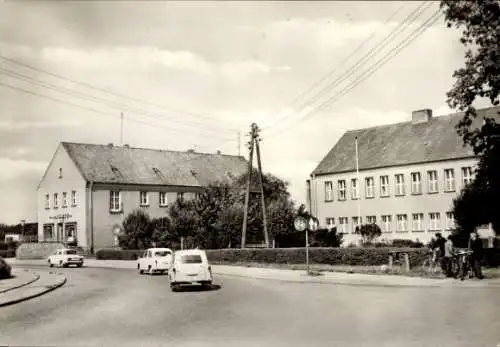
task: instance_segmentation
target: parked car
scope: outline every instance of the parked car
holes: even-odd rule
[[[152,274],[156,272],[162,273],[167,273],[171,265],[173,252],[170,248],[150,248],[145,251],[142,257],[137,260],[137,269],[140,274],[142,274],[145,272]]]
[[[11,267],[3,257],[0,257],[0,279],[6,279],[11,277]]]
[[[50,267],[56,266],[63,267],[67,267],[71,265],[75,265],[78,267],[82,267],[84,262],[84,257],[78,254],[77,250],[73,249],[65,248],[60,248],[62,249],[57,249],[54,253],[49,256],[47,260]]]
[[[179,287],[185,285],[201,285],[208,288],[212,283],[213,279],[211,267],[208,262],[207,256],[205,251],[197,249],[190,250],[182,250],[174,252],[172,267],[169,273],[170,286],[173,292]]]

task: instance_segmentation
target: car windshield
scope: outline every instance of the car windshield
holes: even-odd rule
[[[75,255],[77,254],[76,250],[67,250],[65,253],[69,255]]]
[[[163,257],[165,257],[171,253],[168,251],[156,251],[154,254],[154,256]]]
[[[202,263],[202,257],[199,255],[185,255],[181,256],[181,263],[188,264],[193,264]]]

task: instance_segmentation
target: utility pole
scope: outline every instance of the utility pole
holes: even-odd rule
[[[257,155],[259,175],[260,189],[262,206],[264,234],[265,241],[267,249],[269,246],[269,238],[267,230],[267,222],[265,202],[265,198],[263,188],[263,175],[262,171],[261,162],[259,142],[260,142],[259,133],[260,130],[257,125],[258,124],[252,123],[251,127],[249,147],[249,156],[248,173],[246,190],[244,210],[244,218],[242,230],[241,248],[245,248],[246,242],[246,237],[248,218],[249,202],[251,185],[252,173],[253,156],[254,148],[255,147],[257,151]]]

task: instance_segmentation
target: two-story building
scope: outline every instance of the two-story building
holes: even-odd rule
[[[325,227],[335,226],[339,232],[344,233],[345,244],[359,242],[359,235],[355,234],[356,227],[360,224],[376,223],[382,230],[381,240],[402,239],[410,239],[428,242],[438,231],[446,236],[455,225],[452,211],[454,199],[465,185],[472,181],[477,160],[471,148],[463,146],[462,138],[457,134],[455,126],[464,115],[460,113],[432,118],[432,110],[425,109],[413,112],[411,121],[350,131],[346,132],[318,165],[307,182],[309,209]],[[494,107],[479,110],[473,126],[481,126],[483,117],[498,118],[499,107]]]
[[[38,218],[38,241],[56,241],[75,244],[89,251],[117,245],[116,228],[120,226],[127,215],[137,209],[144,209],[153,218],[167,216],[167,209],[170,203],[181,197],[188,199],[194,197],[210,184],[217,182],[229,182],[234,178],[244,174],[248,168],[248,163],[243,156],[224,155],[219,152],[214,154],[165,150],[134,148],[123,146],[88,144],[61,142],[57,149],[37,188]]]

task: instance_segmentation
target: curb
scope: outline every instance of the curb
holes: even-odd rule
[[[47,286],[45,290],[39,292],[28,296],[22,297],[18,299],[12,300],[5,302],[0,303],[0,307],[3,307],[12,305],[26,301],[34,298],[39,297],[61,287],[66,283],[67,279],[64,275],[62,282],[61,280],[56,284],[55,285]]]
[[[0,294],[13,290],[18,289],[33,283],[39,280],[40,279],[40,275],[36,273],[32,273],[36,276],[34,278],[27,282],[11,287],[8,288],[3,290],[0,290]]]

